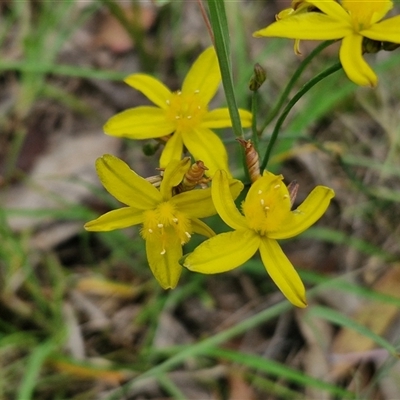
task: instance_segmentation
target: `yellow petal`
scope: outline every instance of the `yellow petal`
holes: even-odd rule
[[[211,188],[207,188],[205,189],[196,189],[189,191],[181,193],[173,197],[170,201],[178,210],[186,215],[190,218],[205,218],[217,214],[211,197]]]
[[[221,273],[231,270],[243,264],[253,256],[259,247],[260,237],[250,230],[239,230],[231,232],[222,233],[207,240],[200,245],[191,253],[181,261],[185,267],[192,271],[208,274]]]
[[[135,209],[131,207],[119,208],[121,209],[114,210],[102,215],[96,219],[88,222],[83,227],[88,231],[111,231],[117,229],[121,229],[125,228],[142,223],[143,221],[143,211]]]
[[[205,189],[197,189],[181,193],[173,197],[170,201],[178,210],[186,215],[190,218],[205,218],[216,214],[216,210],[211,195],[211,188],[207,188]],[[232,198],[236,199],[242,190],[244,185],[238,180],[234,179],[229,179],[229,188]]]
[[[233,200],[232,195],[229,188],[229,184],[230,180],[226,172],[222,170],[218,170],[213,177],[212,182],[212,198],[214,202],[216,210],[224,222],[228,225],[234,229],[243,229],[247,228],[246,220],[244,216],[240,213],[235,204]]]
[[[267,271],[271,278],[286,298],[295,306],[303,308],[307,306],[304,286],[299,276],[293,266],[287,258],[276,241],[265,237],[261,239],[260,248],[261,259]]]
[[[187,157],[182,160],[173,160],[166,166],[160,188],[160,192],[164,201],[170,200],[172,196],[172,188],[179,185],[183,178],[185,174],[189,169],[191,165],[191,161],[189,157]]]
[[[265,28],[255,32],[252,36],[257,37],[280,37],[293,39],[310,40],[326,40],[339,39],[352,32],[352,27],[348,20],[344,21],[338,20],[324,14],[313,12],[291,16],[273,23]]]
[[[164,233],[167,237],[166,241],[168,245],[164,247],[162,241],[152,240],[146,240],[146,253],[150,268],[154,276],[163,289],[171,289],[175,288],[179,280],[181,274],[182,268],[179,261],[182,256],[182,248],[178,238],[173,231]]]
[[[294,211],[290,212],[280,228],[275,232],[269,232],[268,237],[272,239],[285,239],[293,237],[303,232],[311,226],[322,217],[329,205],[331,200],[334,196],[334,191],[328,187],[318,186],[312,190],[312,191],[298,208]]]
[[[231,127],[232,123],[229,112],[229,108],[220,108],[208,112],[204,117],[201,124],[201,127],[209,128],[213,129],[218,128],[222,128]],[[241,119],[241,123],[243,127],[250,127],[252,122],[252,115],[248,110],[239,109],[239,114]]]
[[[150,100],[155,104],[163,109],[168,109],[168,101],[172,93],[164,84],[155,78],[149,75],[143,74],[134,74],[127,77],[124,81],[129,85],[137,90],[141,92]]]
[[[315,6],[323,13],[335,19],[339,20],[347,21],[351,24],[351,18],[344,8],[339,3],[334,0],[307,0],[307,4],[308,3]],[[342,5],[344,2],[342,0]],[[367,5],[364,6],[367,7]]]
[[[128,165],[117,157],[106,154],[96,160],[96,167],[97,173],[103,185],[108,192],[118,200],[123,203],[132,207],[142,210],[153,209],[162,199],[161,194],[153,185],[130,169]]]
[[[182,132],[183,143],[196,160],[201,160],[208,169],[207,174],[212,177],[217,169],[223,169],[229,172],[228,161],[228,156],[224,145],[219,137],[214,132],[207,128],[199,128],[191,130],[190,132]]]
[[[358,34],[354,33],[343,38],[339,55],[342,66],[349,79],[358,85],[375,87],[377,84],[378,78],[363,58],[362,53],[362,45],[363,37]]]
[[[199,234],[208,238],[215,236],[215,233],[209,226],[199,219],[192,219],[191,222],[191,227],[193,232]]]
[[[182,92],[184,94],[190,95],[196,92],[200,101],[204,104],[208,104],[215,94],[221,81],[220,69],[215,51],[213,47],[210,47],[200,54],[200,55],[194,63],[188,73],[183,83]]]
[[[371,26],[371,27],[360,32],[360,34],[373,40],[382,41],[386,41],[394,43],[400,43],[400,15],[394,17],[380,22]]]
[[[180,160],[182,156],[183,146],[182,137],[180,133],[176,132],[169,138],[164,148],[160,157],[160,167],[165,168],[171,161],[176,160]]]
[[[165,111],[157,107],[145,106],[141,106],[135,108],[129,109],[117,114],[109,119],[103,128],[105,133],[112,136],[123,137],[140,140],[165,136],[171,133],[175,130],[175,125],[167,120],[165,116]]]
[[[374,24],[381,19],[387,14],[389,10],[393,8],[393,2],[389,0],[368,1],[362,0],[342,0],[341,3],[344,9],[346,9],[348,12],[357,23],[362,26],[368,26]]]

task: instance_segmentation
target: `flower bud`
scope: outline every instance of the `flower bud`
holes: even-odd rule
[[[391,51],[396,50],[399,46],[400,48],[400,44],[396,43],[388,42],[383,41],[385,42],[382,42],[382,49],[386,51]]]
[[[254,66],[254,72],[250,80],[249,85],[249,89],[254,92],[258,90],[264,82],[266,79],[266,72],[262,66],[258,63],[257,62]]]
[[[159,145],[157,142],[156,144],[152,143],[147,143],[143,145],[142,148],[143,153],[147,156],[153,156],[157,151],[159,147]]]
[[[363,53],[377,53],[381,48],[381,43],[382,42],[373,40],[364,37],[363,39],[362,48]]]

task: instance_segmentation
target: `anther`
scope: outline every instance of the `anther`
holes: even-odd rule
[[[181,95],[182,92],[179,90],[177,91],[177,95]]]
[[[263,208],[267,211],[271,208],[267,206],[266,206]]]
[[[165,226],[161,223],[160,223],[158,224],[157,225],[158,228],[162,228]]]
[[[258,194],[262,194],[262,190],[260,190],[259,189]]]
[[[175,223],[178,223],[178,218],[175,217],[171,220]]]
[[[289,195],[286,194],[282,197],[285,199],[289,198]]]
[[[260,202],[263,207],[265,203],[264,199],[261,199]]]
[[[153,231],[150,227],[148,230],[149,233],[153,233]]]
[[[167,252],[165,251],[167,250],[163,249],[160,254],[163,255]]]
[[[194,91],[195,94],[197,94],[201,91],[197,89],[197,90]]]
[[[276,189],[280,187],[282,185],[278,184],[274,186],[274,189]]]
[[[170,100],[168,98],[166,101],[166,104],[170,105]]]
[[[193,117],[191,116],[187,116],[187,119],[191,119]]]
[[[190,233],[186,231],[185,230],[185,234],[190,240],[191,236]]]
[[[180,119],[180,116],[175,116],[175,119]]]

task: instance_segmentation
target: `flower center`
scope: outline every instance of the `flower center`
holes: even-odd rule
[[[157,206],[154,210],[148,210],[144,212],[144,218],[143,227],[141,231],[141,236],[146,240],[154,240],[162,243],[162,250],[161,255],[166,253],[171,229],[179,239],[182,245],[188,242],[191,237],[190,230],[191,232],[191,224],[189,219],[182,213],[176,210],[173,204],[169,202],[163,202]]]
[[[208,111],[207,106],[202,103],[199,97],[199,91],[197,90],[190,94],[183,94],[180,90],[173,93],[167,102],[169,106],[166,116],[168,120],[176,124],[176,131],[185,131],[193,129],[201,123],[202,119],[207,112]]]
[[[352,18],[353,22],[354,29],[358,32],[368,28],[383,18],[386,14],[393,6],[392,1],[390,0],[376,0],[372,1],[358,0],[342,0],[342,5],[348,12]]]
[[[262,236],[267,236],[269,232],[273,232],[279,229],[282,223],[287,216],[291,209],[290,196],[287,188],[282,181],[282,176],[275,176],[271,174],[262,177],[253,183],[243,204],[242,209],[247,221],[248,226]]]

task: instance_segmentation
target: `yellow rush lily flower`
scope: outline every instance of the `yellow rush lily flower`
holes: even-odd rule
[[[375,0],[371,1],[357,0],[342,0],[340,3],[334,0],[307,0],[307,4],[317,7],[319,11],[302,12],[289,15],[283,14],[284,17],[265,28],[255,32],[252,36],[259,37],[281,37],[302,40],[323,40],[342,39],[339,56],[343,68],[350,80],[361,86],[377,86],[377,76],[362,57],[364,38],[380,42],[400,43],[400,15],[381,21],[393,6],[393,2],[389,0]]]
[[[165,169],[159,190],[148,181],[137,174],[124,162],[115,156],[107,154],[97,159],[96,164],[97,173],[105,189],[118,200],[128,206],[110,211],[96,219],[86,223],[84,227],[89,231],[108,231],[125,228],[134,225],[142,224],[141,235],[146,240],[146,251],[149,265],[156,279],[164,289],[173,288],[177,285],[182,268],[178,261],[182,256],[182,246],[190,240],[192,233],[198,233],[207,237],[213,236],[214,232],[204,223],[198,219],[214,215],[216,211],[211,198],[211,189],[196,189],[180,193],[173,196],[173,188],[177,187],[190,167],[190,158],[186,158],[180,161],[171,161]],[[230,180],[232,195],[236,198],[244,186],[238,180]]]
[[[136,74],[128,76],[125,80],[127,84],[143,93],[156,106],[141,106],[126,110],[112,117],[104,126],[105,133],[113,136],[126,137],[132,139],[140,139],[160,138],[174,133],[165,144],[160,160],[160,167],[166,167],[171,160],[180,160],[184,147],[198,160],[202,160],[209,170],[208,172],[211,177],[217,169],[223,169],[228,171],[228,158],[226,150],[221,140],[211,129],[216,128],[223,128],[232,126],[228,108],[220,108],[209,111],[208,104],[215,95],[221,80],[218,62],[214,48],[210,47],[203,52],[193,64],[185,79],[181,90],[172,92],[162,83],[151,76],[144,74]],[[245,110],[239,110],[243,127],[251,126],[252,114]]]
[[[315,223],[325,212],[334,194],[332,189],[322,186],[317,186],[296,210],[291,211],[291,202],[289,190],[282,181],[282,175],[275,175],[267,171],[252,184],[242,206],[243,214],[237,209],[229,192],[228,177],[224,171],[217,171],[212,182],[212,197],[217,211],[226,224],[232,227],[234,231],[219,234],[205,241],[180,262],[189,270],[207,274],[226,272],[239,266],[249,260],[259,249],[262,261],[269,275],[281,291],[292,304],[299,307],[306,307],[305,288],[298,274],[277,243],[277,239],[283,239],[290,238],[299,234]]]
[[[290,17],[294,15],[311,11],[314,7],[309,3],[305,0],[292,0],[292,3],[290,8],[286,8],[281,11],[275,16],[276,20],[279,20]],[[300,41],[299,39],[295,39],[294,47],[294,51],[296,55],[301,55],[300,46]]]

